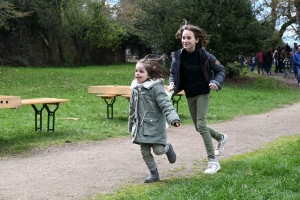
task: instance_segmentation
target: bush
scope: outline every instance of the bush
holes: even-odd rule
[[[238,63],[227,63],[225,67],[226,73],[226,78],[230,78],[239,77],[241,72],[240,64]]]

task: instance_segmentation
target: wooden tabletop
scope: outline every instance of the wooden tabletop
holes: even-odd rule
[[[53,104],[60,103],[69,102],[69,99],[65,99],[49,98],[33,98],[31,99],[22,99],[21,104],[24,105],[41,104]]]

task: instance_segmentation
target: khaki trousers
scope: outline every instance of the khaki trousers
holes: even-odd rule
[[[203,139],[207,154],[208,159],[215,159],[215,154],[214,147],[212,142],[212,138],[213,138],[218,141],[222,141],[222,134],[215,130],[210,127],[207,126],[207,117],[209,105],[210,95],[208,94],[204,94],[206,95],[199,95],[195,97],[189,98],[187,98],[188,105],[189,111],[195,127],[196,129],[201,135]]]
[[[154,158],[151,152],[151,147],[153,150],[153,151],[156,155],[160,155],[164,154],[169,151],[169,146],[167,145],[157,144],[153,144],[141,143],[140,146],[141,153],[145,162],[147,166],[150,171],[150,172],[155,170],[157,167],[156,162],[155,164]]]

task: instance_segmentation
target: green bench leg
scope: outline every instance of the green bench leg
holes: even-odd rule
[[[39,130],[42,131],[42,127],[43,121],[42,112],[45,108],[46,109],[48,114],[47,119],[47,131],[54,131],[55,129],[55,113],[59,106],[59,103],[57,103],[53,105],[56,105],[55,109],[52,112],[50,109],[48,105],[49,104],[43,104],[43,106],[39,109],[33,104],[31,104],[35,112],[35,131]],[[50,128],[50,118],[52,122],[52,126]],[[38,124],[38,117],[39,119],[39,127]]]
[[[115,103],[116,99],[116,97],[113,97],[109,103],[107,100],[108,99],[104,99],[107,105],[107,118],[109,119],[113,119],[113,104]]]
[[[171,99],[173,103],[173,105],[175,108],[178,114],[178,103],[181,98],[181,96],[179,96],[177,100],[174,95]]]

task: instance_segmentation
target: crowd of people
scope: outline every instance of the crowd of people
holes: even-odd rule
[[[258,74],[262,73],[263,74],[271,75],[272,71],[271,70],[273,65],[275,67],[273,72],[277,74],[280,73],[284,73],[283,78],[291,78],[291,71],[294,75],[294,79],[298,81],[298,85],[300,86],[300,75],[298,78],[298,73],[300,66],[300,46],[295,41],[293,47],[291,47],[287,44],[280,46],[275,47],[273,46],[266,52],[260,51],[256,53],[252,53],[250,56],[246,57],[241,53],[238,58],[241,68],[244,68],[245,66],[249,67],[251,72],[253,72],[256,66]]]

